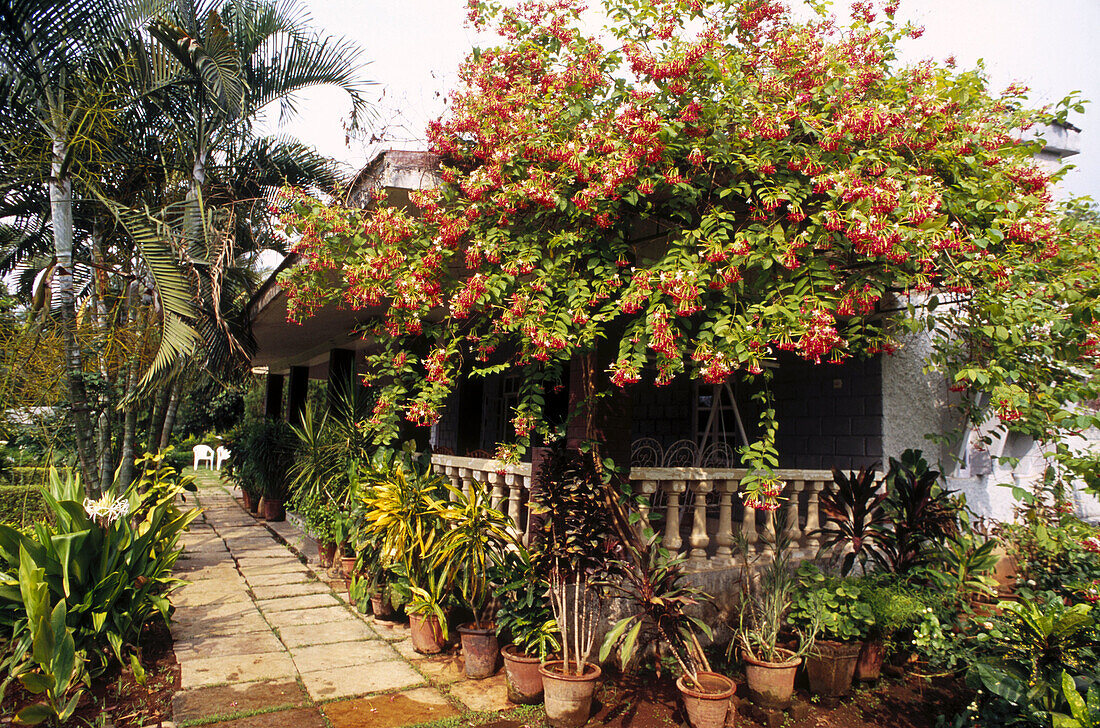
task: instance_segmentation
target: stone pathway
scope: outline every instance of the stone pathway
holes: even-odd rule
[[[219,728],[332,728],[409,726],[476,712],[509,709],[502,673],[483,681],[464,680],[460,655],[428,658],[413,652],[406,625],[373,620],[348,605],[342,579],[333,579],[312,560],[301,556],[305,539],[291,523],[266,524],[249,515],[211,470],[196,473],[200,488],[197,499],[205,512],[184,537],[185,553],[177,564],[177,576],[192,583],[173,594],[175,652],[181,668],[181,691],[173,698],[173,720],[179,725],[214,723]]]

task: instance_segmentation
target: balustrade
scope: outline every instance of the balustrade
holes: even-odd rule
[[[673,553],[681,553],[686,544],[689,568],[693,570],[728,567],[734,563],[734,543],[739,530],[750,549],[759,552],[774,534],[770,513],[759,530],[756,510],[747,506],[736,508],[738,485],[746,470],[688,467],[633,467],[630,474],[634,492],[641,495],[639,507],[644,522],[652,517],[662,544]],[[432,455],[433,468],[458,488],[468,493],[472,482],[480,482],[490,489],[491,504],[507,513],[520,532],[530,534],[529,508],[531,477],[531,463],[507,464],[491,459],[438,455]],[[832,477],[829,471],[803,470],[777,470],[775,475],[786,483],[780,506],[785,517],[785,529],[794,547],[804,556],[814,555],[819,542],[812,534],[821,525],[819,494]]]

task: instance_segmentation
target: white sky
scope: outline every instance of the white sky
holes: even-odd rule
[[[1095,40],[1100,32],[1100,0],[1061,0],[1057,3],[1038,0],[903,0],[900,15],[925,25],[924,37],[904,44],[903,51],[908,59],[956,57],[960,69],[971,68],[982,58],[996,90],[1018,80],[1029,86],[1036,105],[1056,102],[1077,89],[1085,99],[1095,99],[1083,115],[1071,115],[1071,121],[1081,129],[1081,154],[1069,160],[1077,165],[1064,182],[1066,192],[1100,198],[1100,57]],[[457,83],[456,68],[477,39],[464,25],[465,7],[463,0],[302,0],[310,7],[316,27],[357,40],[365,50],[368,77],[380,83],[376,88],[387,142],[354,141],[347,147],[341,123],[349,108],[345,97],[331,90],[314,90],[303,96],[300,116],[280,129],[357,168],[381,148],[420,148],[425,124],[444,110],[443,95]],[[848,2],[839,2],[836,9],[846,10]]]

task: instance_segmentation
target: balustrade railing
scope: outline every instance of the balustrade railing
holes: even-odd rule
[[[690,467],[633,467],[629,476],[635,492],[644,494],[639,507],[644,516],[657,516],[651,522],[657,528],[664,546],[673,553],[687,553],[689,567],[698,570],[728,567],[734,563],[736,533],[741,532],[750,548],[758,551],[771,535],[772,519],[750,507],[744,506],[737,494],[739,481],[746,475],[746,470]],[[495,460],[436,454],[432,456],[433,467],[457,488],[467,491],[472,482],[481,482],[491,487],[492,503],[510,516],[521,532],[528,533],[530,526],[528,506],[532,482],[530,462],[511,465]],[[814,532],[821,524],[819,495],[833,475],[825,470],[777,470],[775,475],[786,483],[780,507],[785,518],[780,519],[799,555],[812,556],[819,544]]]

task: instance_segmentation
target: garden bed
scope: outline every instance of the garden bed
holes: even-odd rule
[[[93,680],[91,689],[82,700],[76,712],[65,725],[100,725],[99,720],[104,713],[110,718],[116,728],[137,728],[158,724],[171,718],[172,697],[180,688],[180,668],[173,650],[173,639],[167,626],[161,620],[154,620],[144,630],[142,642],[142,664],[147,678],[144,686],[137,683],[130,669],[113,669]],[[33,702],[35,698],[17,684],[13,684],[8,690],[0,709],[0,714],[7,716]]]
[[[883,680],[873,686],[857,689],[834,708],[812,702],[807,692],[799,690],[794,706],[785,716],[777,715],[770,724],[751,713],[745,683],[741,681],[734,699],[736,714],[726,725],[771,725],[786,728],[933,728],[938,716],[956,714],[972,697],[960,679],[952,678],[927,679],[914,676]],[[589,725],[601,728],[643,728],[687,725],[673,680],[667,678],[657,679],[650,675],[620,677],[606,681],[597,693]],[[484,728],[522,728],[533,724],[527,717],[521,720],[506,715],[475,724]]]

